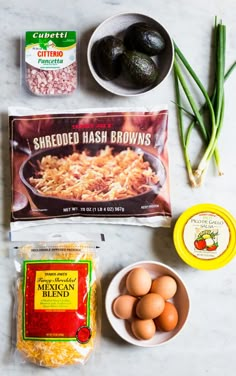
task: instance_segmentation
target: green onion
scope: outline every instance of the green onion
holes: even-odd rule
[[[177,59],[175,59],[174,64],[174,69],[179,81],[180,82],[188,100],[191,107],[199,125],[203,134],[206,139],[207,137],[206,127],[205,125],[202,117],[199,111],[196,103],[187,85],[183,75],[181,71],[180,67],[177,61]]]
[[[236,62],[234,62],[225,75],[225,56],[226,34],[226,27],[222,22],[218,23],[216,18],[215,23],[216,66],[215,73],[215,89],[211,98],[207,91],[181,51],[175,43],[175,54],[174,69],[175,87],[177,111],[178,122],[181,142],[186,166],[191,186],[197,186],[201,185],[206,174],[209,163],[213,155],[214,155],[220,176],[222,173],[220,166],[220,158],[217,146],[218,139],[223,125],[224,111],[224,82],[230,75],[236,66]],[[189,159],[188,149],[192,130],[197,124],[206,144],[206,149],[195,171],[194,172]],[[182,65],[194,81],[200,90],[205,99],[205,104],[199,109],[191,92],[187,84],[182,71]],[[182,106],[180,90],[180,84],[192,110],[192,114]],[[194,118],[187,128],[186,133],[184,130],[183,111]],[[210,122],[210,129],[209,131],[202,114],[208,111]]]
[[[175,42],[175,52],[176,54],[180,59],[185,67],[192,77],[204,96],[206,101],[205,105],[206,107],[208,106],[212,123],[212,127],[215,127],[215,115],[213,106],[209,96],[206,90],[195,72],[188,62],[187,60],[178,47]],[[204,126],[204,128],[200,125],[201,130],[204,138],[207,143],[209,140],[209,135],[206,128]],[[216,148],[215,153],[215,159],[220,175],[220,160],[218,151]]]
[[[175,51],[176,53],[183,63],[185,67],[193,78],[200,89],[205,98],[206,102],[207,106],[208,105],[210,113],[213,126],[215,125],[215,115],[212,103],[206,90],[198,77],[186,59],[175,43]],[[205,137],[206,139],[207,137],[206,129],[204,129],[203,133]]]
[[[217,56],[216,63],[216,87],[215,113],[216,123],[212,124],[211,135],[209,143],[201,160],[195,172],[196,177],[199,178],[199,184],[201,185],[203,179],[201,177],[204,171],[208,169],[209,162],[215,150],[219,135],[219,132],[222,127],[224,110],[224,89],[225,55],[226,33],[226,27],[220,23],[217,26],[217,41],[216,52]]]
[[[185,137],[183,123],[183,108],[182,110],[180,91],[178,77],[176,71],[176,64],[174,64],[175,76],[174,74],[175,79],[175,83],[176,97],[178,106],[177,109],[177,113],[179,128],[180,138],[182,145],[184,156],[186,166],[191,186],[195,187],[195,180],[188,153],[188,149],[189,137]]]

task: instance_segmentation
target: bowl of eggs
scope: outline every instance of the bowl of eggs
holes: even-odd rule
[[[176,336],[182,329],[186,322],[189,312],[189,297],[186,286],[181,278],[173,269],[166,265],[155,261],[140,261],[126,267],[116,274],[110,283],[106,293],[105,304],[106,314],[111,325],[117,334],[128,343],[138,346],[145,347],[155,347],[165,343]]]

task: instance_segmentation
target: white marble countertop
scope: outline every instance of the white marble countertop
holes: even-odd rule
[[[172,242],[173,224],[171,229],[153,229],[141,227],[106,225],[96,225],[86,226],[86,231],[104,232],[107,240],[100,254],[102,277],[103,299],[109,282],[114,274],[123,267],[135,261],[152,259],[161,261],[176,269],[187,284],[191,300],[191,312],[184,330],[170,343],[157,348],[145,349],[129,345],[119,338],[111,328],[103,310],[101,339],[95,354],[83,368],[48,370],[27,364],[21,365],[15,364],[12,354],[11,332],[12,302],[12,287],[14,279],[14,269],[12,261],[7,258],[9,244],[8,240],[10,201],[10,183],[8,145],[7,109],[9,105],[21,105],[39,108],[69,108],[146,106],[167,103],[170,109],[169,124],[169,139],[168,143],[170,164],[171,198],[173,214],[173,223],[184,210],[197,203],[211,202],[222,206],[236,214],[235,141],[236,137],[235,114],[235,101],[236,71],[226,85],[226,106],[224,126],[219,144],[225,174],[221,177],[217,176],[213,165],[211,165],[205,185],[198,189],[191,189],[187,183],[186,174],[178,134],[174,101],[173,79],[172,75],[158,89],[137,98],[125,98],[113,96],[98,86],[89,73],[86,61],[86,47],[91,33],[98,24],[109,16],[122,12],[134,12],[147,14],[163,23],[193,64],[205,84],[207,84],[210,47],[210,34],[215,15],[221,17],[227,26],[227,67],[236,59],[236,0],[178,0],[147,0],[143,1],[119,0],[93,0],[83,1],[43,0],[36,2],[29,0],[0,0],[1,60],[0,78],[1,144],[1,172],[0,201],[1,205],[0,250],[0,373],[5,376],[22,375],[66,375],[72,372],[86,376],[127,375],[131,376],[156,374],[163,376],[181,375],[202,376],[235,375],[236,331],[235,309],[236,295],[236,259],[222,269],[209,272],[195,270],[184,264],[177,255]],[[81,54],[80,88],[76,94],[66,99],[48,99],[32,97],[26,97],[20,89],[19,49],[21,37],[26,29],[62,29],[79,30]]]

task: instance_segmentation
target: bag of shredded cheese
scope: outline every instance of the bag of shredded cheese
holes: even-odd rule
[[[97,270],[98,259],[95,246],[90,242],[73,242],[47,243],[38,242],[34,243],[13,243],[12,254],[15,260],[15,264],[18,275],[16,286],[16,305],[15,309],[16,323],[16,350],[17,356],[26,361],[45,367],[53,368],[85,363],[93,351],[100,327],[98,307],[99,281]]]

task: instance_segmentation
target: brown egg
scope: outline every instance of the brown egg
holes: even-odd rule
[[[164,299],[165,300],[172,298],[175,294],[177,290],[177,284],[175,280],[175,279],[170,276],[161,276],[154,280],[151,287],[150,292],[155,293],[161,295]]]
[[[122,295],[118,297],[117,297],[114,302],[113,305],[113,311],[115,315],[119,318],[124,319],[130,319],[135,313],[135,307],[138,300],[138,299],[132,296],[128,295]]]
[[[126,280],[126,287],[129,293],[134,296],[142,296],[148,293],[151,287],[151,283],[152,283],[151,277],[147,271],[144,268],[140,267],[132,270],[129,273]]]
[[[146,340],[151,339],[154,335],[156,331],[156,328],[153,320],[149,319],[146,320],[134,319],[131,324],[131,328],[132,332],[137,339]]]
[[[165,305],[164,299],[159,295],[153,293],[149,293],[141,298],[138,302],[136,308],[136,313],[139,318],[144,319],[152,319],[158,316],[163,312]]]
[[[176,308],[173,304],[169,302],[165,302],[165,307],[161,315],[154,320],[157,327],[164,331],[169,331],[173,330],[177,326],[178,320],[178,313]]]

